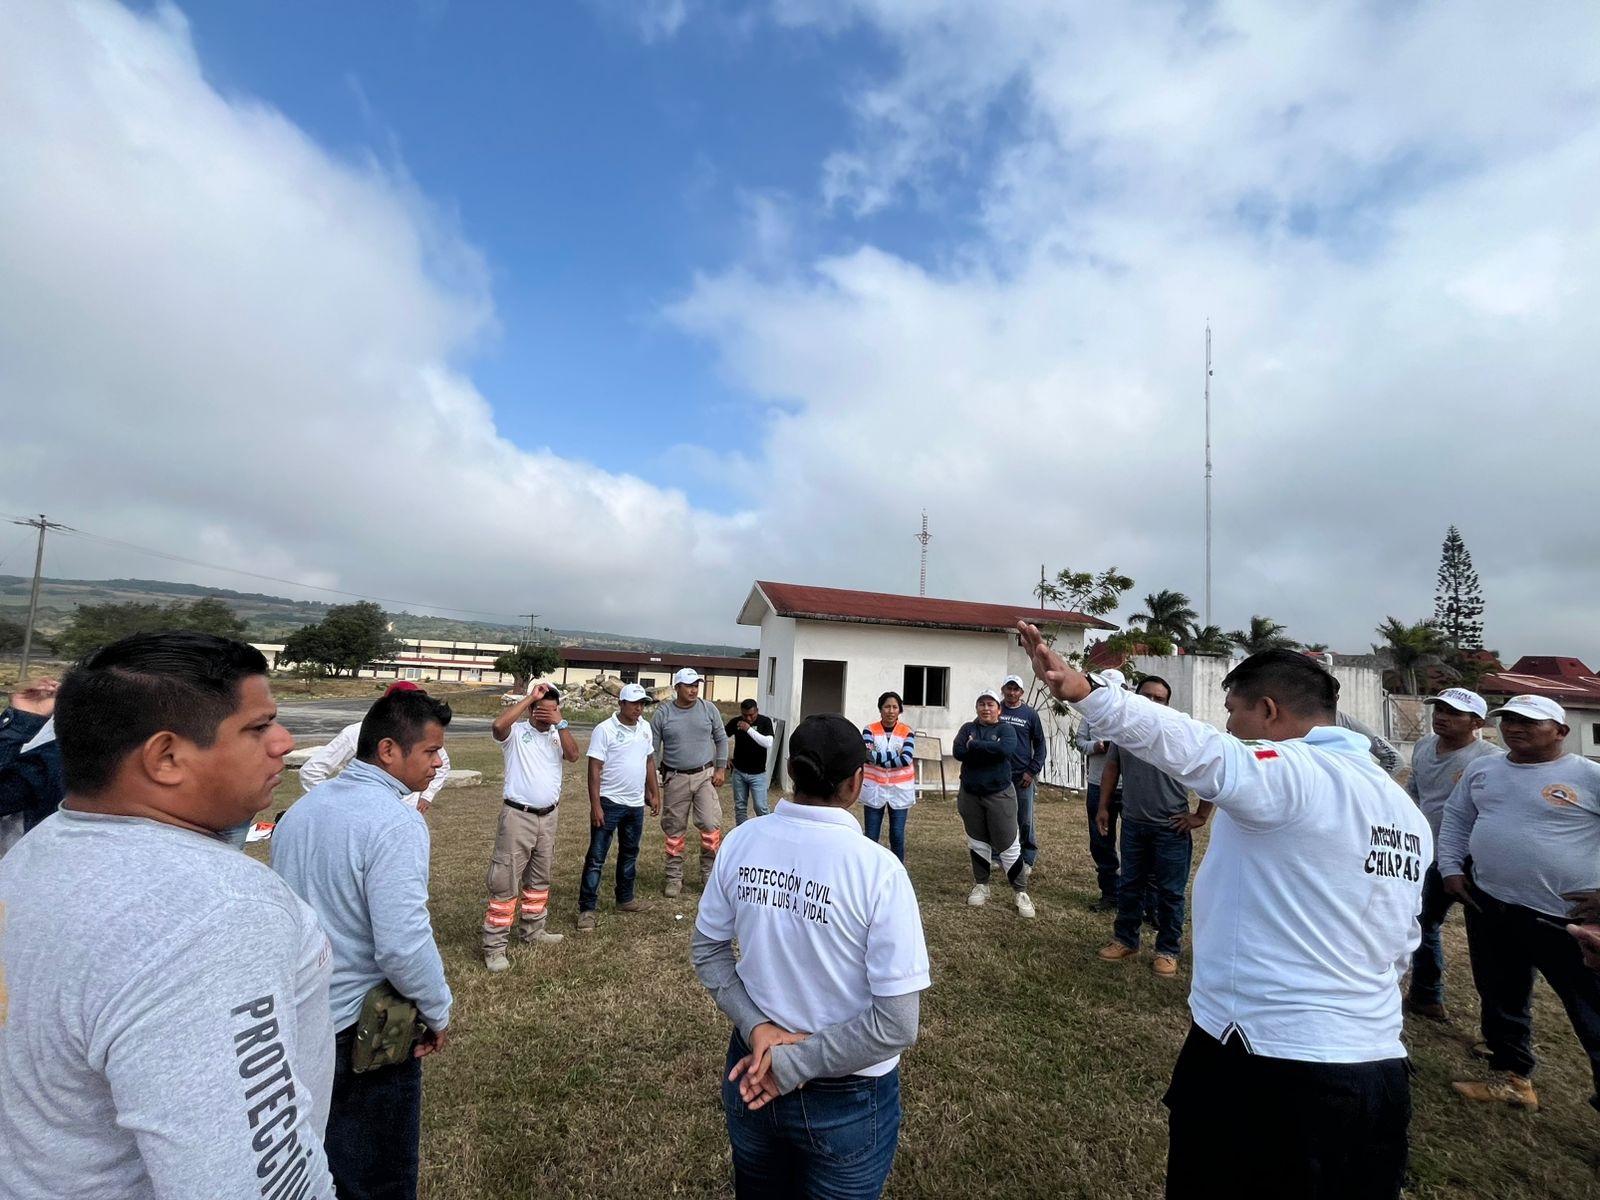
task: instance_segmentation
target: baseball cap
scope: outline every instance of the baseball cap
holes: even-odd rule
[[[1121,689],[1126,687],[1126,677],[1120,670],[1112,668],[1098,672],[1100,679],[1108,686]]]
[[[678,670],[672,677],[673,686],[684,684],[695,684],[701,682],[702,676],[692,668],[685,667]]]
[[[1557,702],[1548,698],[1529,694],[1514,696],[1504,704],[1489,712],[1488,717],[1495,717],[1507,713],[1519,715],[1535,720],[1549,720],[1566,725],[1566,716],[1564,710]]]
[[[643,687],[636,683],[628,683],[623,686],[619,694],[619,700],[627,702],[637,702],[646,700],[648,695]]]
[[[979,693],[978,699],[988,698],[994,700],[997,704],[1002,703],[1002,698],[997,690],[990,688]]]
[[[789,772],[799,786],[801,779],[796,777],[796,767],[809,790],[819,789],[828,794],[867,762],[867,751],[860,732],[853,723],[838,714],[815,714],[805,718],[794,729],[789,738]]]
[[[1013,684],[1020,688],[1026,689],[1026,685],[1021,676],[1014,674],[1006,676],[1002,682],[1002,687]]]
[[[388,696],[397,692],[414,691],[421,691],[422,689],[414,682],[407,680],[397,680],[388,687],[384,692],[384,696]]]
[[[1487,718],[1487,706],[1483,697],[1472,691],[1462,688],[1449,688],[1441,691],[1438,695],[1426,698],[1422,703],[1429,705],[1441,703],[1460,712],[1473,714],[1481,718]]]

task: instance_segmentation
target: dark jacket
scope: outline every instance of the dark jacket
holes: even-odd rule
[[[960,786],[971,794],[984,795],[1003,791],[1012,784],[1011,763],[1016,754],[1018,738],[1015,728],[1003,720],[989,727],[972,720],[963,725],[954,739],[952,753],[962,764]]]

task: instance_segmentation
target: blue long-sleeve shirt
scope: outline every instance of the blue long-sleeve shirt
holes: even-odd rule
[[[403,802],[410,789],[379,768],[357,759],[336,777],[311,789],[279,821],[272,840],[272,867],[315,912],[333,947],[333,964],[330,997],[334,1030],[342,1030],[358,1018],[365,993],[385,979],[400,993],[413,1001],[430,1029],[446,1028],[453,999],[431,926],[428,902],[430,838],[423,818]]]
[[[1042,771],[1046,761],[1047,749],[1042,722],[1037,711],[1030,705],[1023,703],[1013,708],[1002,706],[1000,716],[1001,723],[1010,725],[1016,732],[1018,744],[1011,761],[1011,774],[1013,781],[1019,780],[1023,774],[1030,774],[1037,778]]]
[[[976,721],[965,723],[954,738],[952,753],[961,764],[961,787],[974,794],[990,794],[1005,790],[1012,782],[1011,763],[1016,754],[1017,736],[1015,728],[1002,720],[993,725],[984,725]]]
[[[45,729],[48,718],[7,707],[0,715],[0,818],[21,817],[20,828],[10,825],[15,838],[33,828],[58,808],[66,793],[59,744],[51,737],[23,754],[24,747]],[[0,833],[0,854],[4,854],[7,838]]]

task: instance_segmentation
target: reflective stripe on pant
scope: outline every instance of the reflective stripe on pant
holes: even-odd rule
[[[521,936],[530,936],[542,930],[545,924],[557,826],[558,810],[539,816],[503,805],[486,882],[490,900],[482,928],[482,947],[485,954],[506,949],[518,901],[522,904]]]
[[[665,845],[665,876],[668,881],[681,881],[683,877],[683,856],[686,844],[686,835],[691,822],[700,832],[702,877],[709,876],[720,841],[721,809],[717,789],[712,785],[713,769],[707,768],[686,774],[668,774],[664,780],[661,822]]]
[[[978,794],[962,789],[958,791],[957,809],[966,831],[975,882],[985,885],[989,880],[992,860],[997,858],[1014,890],[1023,890],[1025,871],[1017,822],[1016,795],[1009,783],[1001,792]]]

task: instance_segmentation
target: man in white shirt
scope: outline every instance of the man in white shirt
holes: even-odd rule
[[[312,752],[300,768],[299,778],[303,791],[307,792],[340,772],[355,758],[361,722],[347,724],[329,743]],[[451,768],[448,753],[442,748],[439,753],[440,764],[426,788],[419,792],[412,792],[404,797],[405,804],[421,813],[426,813],[447,781]],[[388,696],[400,691],[422,691],[416,683],[400,679],[389,686],[382,695]]]
[[[1105,686],[1067,665],[1029,624],[1019,632],[1037,673],[1057,699],[1073,704],[1109,740],[1176,778],[1215,806],[1214,834],[1193,885],[1195,917],[1191,1028],[1165,1098],[1170,1113],[1167,1197],[1213,1197],[1221,1180],[1237,1181],[1247,1171],[1256,1195],[1334,1198],[1397,1198],[1404,1179],[1410,1106],[1398,986],[1404,962],[1415,947],[1422,875],[1432,856],[1432,836],[1420,812],[1373,760],[1365,738],[1335,725],[1339,682],[1312,659],[1291,651],[1270,651],[1246,658],[1226,678],[1229,735],[1145,699]]]
[[[482,930],[482,950],[488,971],[498,973],[510,968],[506,952],[520,894],[522,922],[518,940],[532,944],[554,944],[563,938],[545,929],[564,763],[575,762],[581,753],[559,708],[560,692],[546,683],[536,683],[522,699],[505,709],[493,722],[492,735],[503,751],[505,766],[503,804],[486,884],[490,898]]]
[[[654,815],[660,812],[661,802],[651,727],[640,719],[648,693],[637,683],[628,683],[621,689],[618,712],[595,728],[588,751],[587,780],[591,822],[590,841],[580,888],[578,930],[591,933],[598,925],[598,896],[603,870],[613,837],[620,843],[615,887],[616,911],[626,913],[644,912],[648,906],[635,897],[637,859],[643,832],[645,807]]]

